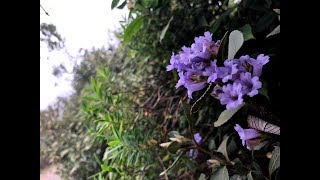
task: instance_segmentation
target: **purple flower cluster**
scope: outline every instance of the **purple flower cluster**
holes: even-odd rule
[[[243,102],[243,96],[246,95],[252,97],[258,94],[258,89],[262,87],[262,84],[259,79],[264,65],[269,62],[269,56],[261,54],[255,59],[247,55],[246,56],[242,56],[238,59],[229,59],[225,60],[223,66],[218,67],[216,58],[217,56],[220,44],[220,39],[216,43],[212,39],[212,34],[205,32],[204,36],[196,37],[191,47],[182,47],[182,51],[177,54],[172,53],[172,56],[170,60],[170,65],[167,66],[167,72],[176,69],[180,78],[176,86],[176,88],[183,86],[188,89],[188,97],[192,99],[192,93],[201,90],[206,86],[206,83],[213,83],[219,85],[214,88],[213,93],[219,98],[222,105],[226,105],[227,109],[235,108]]]

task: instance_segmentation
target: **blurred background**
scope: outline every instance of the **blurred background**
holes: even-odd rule
[[[81,89],[80,85],[76,85],[78,80],[76,71],[80,74],[88,69],[79,70],[79,67],[84,58],[85,53],[89,54],[100,50],[107,52],[112,51],[119,46],[120,40],[114,35],[122,30],[119,21],[124,21],[128,15],[128,8],[110,10],[112,0],[97,0],[93,1],[83,0],[41,0],[40,3],[40,98],[41,134],[40,143],[43,151],[43,144],[47,144],[46,133],[47,129],[43,129],[43,122],[48,123],[55,121],[60,120],[64,110],[64,105],[76,92],[76,88]],[[49,153],[40,155],[41,174],[40,179],[47,180],[52,178],[56,179],[60,179],[56,172],[57,168],[60,164],[55,162],[52,157],[47,157]],[[78,78],[84,82],[88,79]],[[58,146],[61,144],[53,144]],[[59,133],[59,131],[53,133]]]

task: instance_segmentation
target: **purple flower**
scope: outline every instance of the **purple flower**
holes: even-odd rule
[[[258,78],[257,76],[251,77],[251,73],[247,72],[245,73],[241,73],[240,76],[240,80],[234,81],[242,84],[242,93],[245,94],[246,94],[251,97],[256,96],[254,95],[258,94],[258,88],[259,90],[262,86],[262,84],[259,80],[259,76]]]
[[[198,150],[196,149],[190,149],[189,154],[190,157],[195,158],[196,158],[198,154]]]
[[[195,37],[194,41],[196,42],[191,45],[192,56],[193,58],[198,57],[204,58],[205,59],[209,59],[211,55],[211,53],[208,48],[208,46],[209,48],[212,41],[212,38],[210,32],[206,32],[205,31],[204,36]]]
[[[192,94],[194,91],[198,91],[204,88],[206,82],[196,82],[191,79],[192,75],[189,73],[179,72],[179,76],[180,78],[177,84],[176,83],[176,88],[177,88],[183,85],[185,87],[188,89],[188,96],[191,100],[192,98]]]
[[[238,71],[237,64],[235,64],[233,60],[225,60],[224,63],[224,67],[220,67],[219,70],[219,74],[218,72],[219,78],[222,78],[222,82],[225,83],[229,80],[232,80],[233,75],[235,75]]]
[[[238,59],[234,59],[234,63],[238,65],[236,66],[238,70],[240,73],[243,72],[247,72],[247,70],[244,66],[244,63],[248,60],[246,59],[250,59],[250,56],[247,55],[243,56],[242,56]]]
[[[204,76],[208,76],[208,80],[207,81],[208,83],[212,82],[215,83],[218,77],[219,68],[218,68],[216,64],[217,60],[212,61],[210,62],[210,66],[206,67],[204,72],[203,73]]]
[[[199,133],[195,133],[197,134],[194,134],[194,139],[199,145],[201,143],[202,139],[202,138]]]
[[[235,108],[243,102],[243,100],[242,95],[243,97],[242,89],[242,85],[239,83],[234,83],[232,84],[228,84],[223,86],[222,89],[223,93],[220,93],[218,96],[222,105],[227,105],[226,108],[227,109],[231,109]]]
[[[191,100],[192,98],[192,93],[196,91],[198,91],[204,88],[205,87],[205,83],[207,82],[201,82],[197,83],[186,83],[185,86],[188,90],[188,96]]]
[[[208,48],[212,55],[217,56],[218,54],[218,52],[221,42],[219,39],[217,42],[212,41],[210,44],[210,46]]]
[[[256,138],[261,136],[261,134],[255,129],[243,129],[240,125],[236,124],[234,127],[234,128],[238,133],[240,137],[241,141],[242,139],[242,144],[243,146],[247,145],[248,146],[247,142],[245,141]],[[246,147],[249,149],[252,149],[250,148]]]
[[[181,86],[186,84],[187,80],[185,76],[185,73],[183,72],[179,72],[178,74],[180,79],[178,81],[175,87],[178,88]]]
[[[256,60],[252,58],[247,59],[247,62],[251,65],[253,66],[253,70],[252,75],[254,76],[258,76],[259,78],[262,72],[262,69],[265,64],[269,62],[269,58],[271,57],[267,56],[264,56],[264,54],[260,54],[260,56],[259,54]]]
[[[166,67],[167,71],[171,71],[172,69],[176,68],[176,65],[178,61],[177,60],[176,56],[175,56],[173,52],[170,60],[170,65],[169,65]]]
[[[196,149],[190,149],[189,154],[190,157],[196,158],[198,154],[198,150]],[[198,145],[199,144],[200,144],[202,140],[202,138],[199,133],[195,133],[197,134],[194,134],[194,139]]]

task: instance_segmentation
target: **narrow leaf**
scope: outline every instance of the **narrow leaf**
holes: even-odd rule
[[[270,36],[280,33],[280,25],[278,25],[273,31],[266,36],[268,38]]]
[[[114,9],[116,7],[120,0],[113,0],[111,5],[111,9]]]
[[[238,107],[233,109],[227,109],[222,112],[219,117],[217,121],[215,123],[214,121],[214,126],[217,127],[221,126],[223,124],[229,120],[235,113],[243,107],[245,103],[241,103],[243,104],[238,105]]]
[[[211,26],[210,28],[210,32],[213,33],[215,33],[218,29],[219,28],[222,21],[222,17],[219,18],[215,20],[214,21]]]
[[[160,44],[165,35],[169,27],[172,20],[173,20],[173,16],[172,16],[167,24],[162,31],[160,37]]]
[[[120,9],[123,9],[127,3],[127,1],[125,0],[124,1],[124,2],[116,8]]]
[[[164,174],[174,167],[174,166],[178,161],[181,157],[183,153],[182,151],[179,155],[171,165],[164,171],[160,173],[160,176],[164,175]]]
[[[220,152],[226,157],[227,161],[230,161],[229,156],[228,158],[227,145],[228,141],[230,136],[227,136],[222,142],[219,147],[218,146],[217,152]]]
[[[128,42],[140,29],[143,25],[143,18],[141,17],[139,17],[137,18],[131,22],[125,30],[124,33],[124,42]]]
[[[221,42],[218,52],[217,61],[218,65],[219,63],[222,64],[223,64],[223,61],[227,58],[225,58],[227,54],[226,55],[226,51],[228,43],[228,39],[229,31],[227,31],[224,35],[222,39],[221,38]]]

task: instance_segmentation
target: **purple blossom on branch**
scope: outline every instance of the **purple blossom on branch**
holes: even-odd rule
[[[233,75],[235,75],[238,71],[237,64],[235,64],[233,60],[225,60],[224,63],[224,67],[220,67],[220,71],[219,75],[221,79],[222,77],[222,82],[225,83],[229,80],[232,80]]]
[[[234,128],[237,132],[240,137],[241,141],[242,139],[242,144],[243,146],[247,145],[247,147],[250,151],[251,148],[249,148],[247,142],[245,141],[256,138],[261,136],[261,134],[255,129],[244,129],[238,124],[237,123],[234,127]]]
[[[194,134],[194,139],[199,145],[201,143],[202,139],[202,138],[199,133],[195,133],[197,134]]]
[[[215,83],[218,77],[219,69],[216,64],[217,60],[212,61],[210,62],[210,66],[206,67],[204,72],[203,73],[204,76],[208,76],[208,80],[207,81],[208,83],[212,82]]]
[[[262,72],[262,69],[265,64],[269,62],[269,58],[271,57],[267,56],[264,56],[264,54],[259,54],[261,55],[258,55],[257,59],[250,58],[248,59],[247,60],[248,63],[253,66],[253,70],[252,75],[254,76],[258,76],[259,78]]]
[[[251,73],[247,72],[245,73],[241,73],[240,75],[240,79],[235,82],[242,84],[242,93],[247,95],[251,97],[256,96],[254,95],[258,94],[258,88],[259,90],[262,86],[262,84],[259,80],[259,76],[258,78],[257,76],[251,77]]]
[[[220,40],[214,42],[212,39],[212,34],[209,32],[205,32],[203,36],[195,37],[194,42],[190,47],[183,46],[181,51],[177,54],[172,53],[170,61],[170,65],[167,66],[167,72],[176,69],[179,75],[179,80],[176,85],[176,88],[183,86],[188,90],[188,96],[191,100],[193,92],[199,91],[206,87],[206,83],[213,83],[219,85],[219,88],[214,88],[213,93],[218,96],[221,104],[226,106],[227,109],[235,108],[243,102],[243,96],[246,95],[252,97],[258,94],[258,90],[263,86],[259,79],[264,65],[269,62],[269,57],[262,54],[258,55],[256,59],[252,58],[248,55],[241,56],[239,59],[228,59],[224,61],[223,66],[218,67],[216,59],[220,45]]]
[[[197,134],[194,134],[194,140],[195,140],[197,144],[201,144],[202,140],[202,138],[199,133],[195,133]],[[196,158],[198,154],[198,150],[196,149],[190,149],[189,154],[190,157]]]
[[[218,96],[222,105],[227,105],[226,107],[227,109],[231,109],[235,108],[243,102],[243,100],[242,85],[239,83],[234,83],[232,84],[228,84],[223,86],[222,89],[223,93],[220,93]]]

